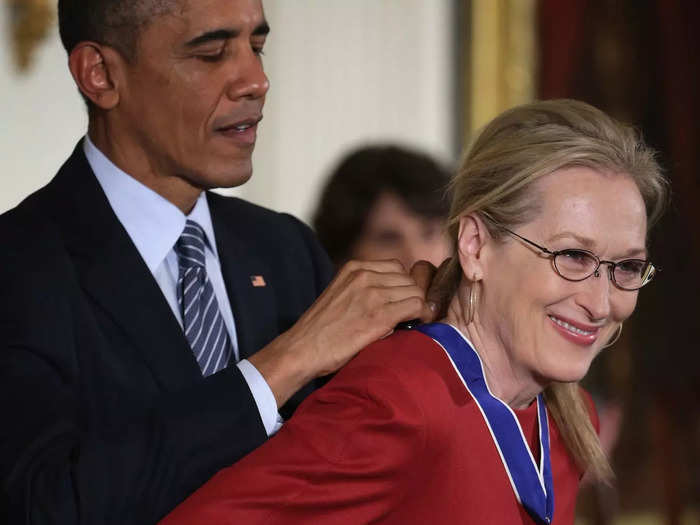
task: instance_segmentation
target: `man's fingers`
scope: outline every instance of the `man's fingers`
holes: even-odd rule
[[[445,278],[449,272],[452,261],[452,257],[446,259],[440,264],[426,293],[426,302],[430,305],[434,315],[438,315],[440,312],[444,311],[447,305],[442,303],[447,299],[445,296]]]
[[[421,261],[416,262],[412,267],[410,271],[410,275],[415,281],[418,287],[420,287],[426,293],[432,282],[437,269],[434,265],[427,261]]]
[[[391,318],[395,325],[401,322],[417,319],[425,320],[433,315],[429,307],[421,297],[411,296],[385,305],[386,312],[387,316]]]
[[[349,288],[356,288],[378,286],[382,285],[387,286],[401,286],[414,283],[413,279],[408,275],[403,266],[399,261],[392,260],[388,261],[351,261],[345,264],[339,271],[326,289],[324,295],[329,296],[333,296],[337,293]]]
[[[413,298],[418,299],[421,303],[424,302],[424,294],[423,290],[413,284],[409,284],[404,286],[380,287],[372,289],[377,295],[379,299],[382,303],[387,304],[398,302]]]
[[[344,264],[338,272],[338,276],[343,276],[351,274],[354,272],[365,270],[382,273],[407,273],[406,269],[401,262],[395,259],[390,260],[366,261],[352,260]]]
[[[424,261],[420,261],[415,264],[411,270],[411,275],[415,280],[418,286],[425,291],[425,299],[427,307],[420,319],[424,322],[433,322],[445,310],[446,305],[441,303],[445,301],[444,278],[448,272],[452,258],[446,258],[437,269],[431,263]]]
[[[406,273],[399,273],[377,272],[370,270],[355,271],[344,280],[339,286],[347,286],[352,285],[369,288],[372,287],[379,287],[384,288],[399,287],[411,285],[415,285],[415,282],[411,276]]]
[[[417,285],[414,277],[410,275],[398,260],[384,261],[352,261],[344,265],[326,290],[292,328],[286,332],[287,346],[295,362],[305,362],[305,371],[318,376],[335,371],[365,346],[390,332],[398,323],[414,319],[432,320],[434,316],[425,302],[425,290],[434,270],[427,263],[418,269],[418,277],[423,287]]]

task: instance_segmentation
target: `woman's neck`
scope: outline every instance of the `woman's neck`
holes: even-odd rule
[[[444,321],[453,325],[465,335],[473,345],[483,364],[486,382],[492,394],[514,409],[521,409],[529,406],[534,399],[544,388],[530,371],[525,369],[513,360],[512,356],[493,329],[487,329],[481,322],[479,314],[475,312],[473,319],[467,323],[466,314],[467,310],[465,302],[469,294],[467,285],[463,282],[450,303]]]

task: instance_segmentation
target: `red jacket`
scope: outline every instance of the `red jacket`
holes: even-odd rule
[[[217,524],[335,524],[472,524],[506,525],[534,523],[516,499],[494,443],[478,409],[442,349],[432,339],[415,331],[401,331],[368,347],[337,374],[325,387],[307,399],[273,439],[234,465],[221,471],[162,521],[163,525]],[[555,501],[554,525],[573,524],[577,491],[581,473],[565,449],[553,420],[549,418]],[[538,449],[536,402],[528,408],[515,411],[537,461]]]

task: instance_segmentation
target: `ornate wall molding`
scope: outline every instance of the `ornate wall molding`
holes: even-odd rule
[[[33,57],[40,43],[45,39],[53,25],[55,18],[55,3],[50,0],[5,0],[6,7],[9,11],[9,20],[11,29],[9,33],[16,65],[19,71],[24,72],[28,71],[31,65]]]

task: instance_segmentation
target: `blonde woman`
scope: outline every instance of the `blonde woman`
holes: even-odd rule
[[[590,105],[570,100],[537,102],[507,111],[488,124],[470,148],[452,185],[454,190],[449,229],[457,253],[442,285],[447,307],[441,322],[398,333],[370,346],[346,366],[325,388],[310,397],[277,435],[251,455],[219,473],[163,522],[169,524],[215,523],[278,524],[455,524],[573,523],[578,484],[583,472],[605,481],[612,473],[596,436],[592,407],[577,385],[598,353],[615,339],[635,307],[639,291],[656,273],[647,253],[647,229],[660,216],[666,197],[666,186],[653,155],[631,128],[621,125]]]

